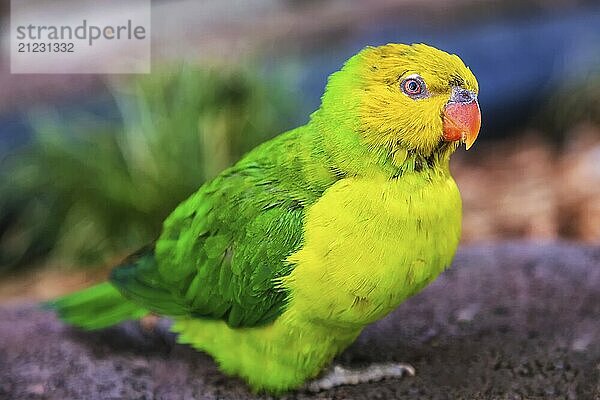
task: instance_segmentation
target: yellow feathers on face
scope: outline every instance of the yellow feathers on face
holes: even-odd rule
[[[359,128],[365,142],[370,146],[385,150],[401,158],[406,151],[416,151],[425,156],[430,155],[442,142],[444,108],[449,101],[455,88],[463,89],[476,95],[478,91],[478,84],[473,74],[459,57],[423,44],[408,45],[400,44],[389,44],[381,47],[368,47],[348,61],[342,70],[331,78],[328,88],[335,93],[339,87],[353,94],[345,98],[359,99],[357,104],[348,104],[350,100],[342,103],[337,95],[337,105],[342,104],[346,112],[353,111],[358,120]],[[325,105],[328,99],[324,98]]]
[[[376,48],[368,48],[360,54],[365,86],[365,95],[361,97],[362,111],[361,120],[366,141],[393,147],[399,140],[408,150],[418,150],[425,154],[431,153],[440,142],[443,126],[441,115],[452,93],[453,87],[459,87],[478,93],[478,85],[475,77],[458,56],[450,54],[423,44],[411,45],[392,44]],[[423,85],[422,92],[413,99],[403,91],[402,83],[409,77],[420,79]]]

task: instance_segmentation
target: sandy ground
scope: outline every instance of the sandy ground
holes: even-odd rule
[[[338,362],[345,366],[358,367],[380,361],[410,362],[417,370],[417,376],[349,387],[345,386],[313,396],[304,392],[294,392],[283,398],[360,399],[600,399],[600,249],[563,243],[545,244],[508,243],[499,245],[472,246],[460,249],[453,267],[423,292],[406,302],[387,318],[365,330],[357,342],[339,357]],[[254,397],[240,380],[222,375],[210,357],[175,343],[174,336],[166,331],[167,321],[162,319],[155,328],[142,328],[136,322],[93,333],[83,332],[64,326],[50,313],[40,311],[30,304],[13,305],[0,307],[0,398],[23,399],[102,399],[110,398],[163,399],[245,399]]]

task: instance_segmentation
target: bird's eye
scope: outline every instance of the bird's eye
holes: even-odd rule
[[[425,91],[424,83],[421,79],[409,77],[402,81],[401,87],[403,92],[407,95],[411,97],[416,97],[423,94]]]

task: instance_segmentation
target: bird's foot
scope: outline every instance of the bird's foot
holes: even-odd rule
[[[350,369],[337,365],[333,366],[329,371],[319,378],[307,383],[305,387],[308,391],[314,392],[318,392],[344,385],[353,385],[370,382],[378,381],[389,378],[398,378],[405,375],[414,376],[416,371],[411,365],[400,363],[376,363],[360,369]]]

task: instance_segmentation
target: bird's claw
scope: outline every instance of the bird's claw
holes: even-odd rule
[[[414,376],[416,372],[414,368],[410,364],[396,363],[380,363],[370,365],[364,368],[356,369],[348,369],[339,365],[335,365],[326,373],[321,377],[306,384],[305,388],[311,392],[318,392],[344,385],[355,385],[370,382],[374,382],[389,378],[398,378],[405,375]]]

